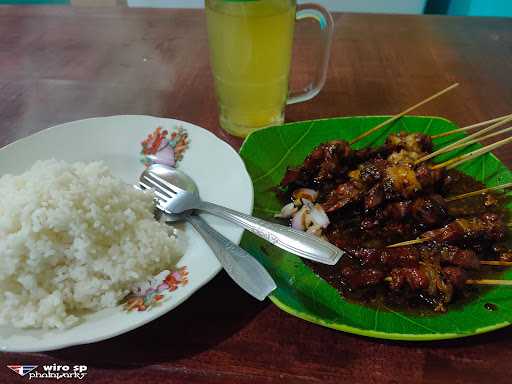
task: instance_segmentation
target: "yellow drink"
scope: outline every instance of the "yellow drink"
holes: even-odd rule
[[[220,110],[220,121],[222,128],[234,135],[243,137],[255,129],[282,123],[284,119],[284,108],[288,94],[288,83],[296,7],[295,0],[267,0],[245,1],[206,0],[206,9],[211,63]]]

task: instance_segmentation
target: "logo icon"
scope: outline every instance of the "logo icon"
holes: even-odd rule
[[[7,365],[8,368],[17,373],[21,376],[24,376],[38,367],[37,365]]]

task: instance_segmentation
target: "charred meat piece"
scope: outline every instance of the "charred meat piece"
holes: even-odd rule
[[[369,160],[373,158],[380,157],[381,153],[384,149],[380,147],[378,148],[365,148],[353,151],[353,161],[354,165],[360,164]]]
[[[411,215],[417,223],[421,223],[427,226],[431,226],[442,223],[445,221],[448,216],[448,210],[444,198],[436,193],[425,197],[420,197],[414,200],[410,207]]]
[[[398,197],[402,197],[406,199],[413,197],[422,187],[417,178],[414,169],[407,165],[395,165],[386,167],[386,173],[383,182],[383,187],[386,199],[390,200]]]
[[[428,288],[424,289],[424,293],[433,298],[437,297],[437,300],[434,300],[434,302],[439,303],[446,303],[450,302],[453,294],[453,286],[444,280],[441,274],[441,268],[436,253],[429,260],[427,256],[425,261],[420,264],[420,271],[424,273],[429,281]]]
[[[498,203],[498,198],[492,194],[488,193],[487,192],[484,196],[484,205],[485,207],[489,207],[496,206]]]
[[[455,288],[460,290],[464,288],[467,278],[467,274],[462,268],[454,266],[447,266],[442,269],[442,272],[444,280]]]
[[[288,169],[281,183],[281,186],[287,186],[292,183],[297,183],[301,185],[306,185],[310,184],[309,180],[313,180],[316,183],[321,183],[333,178],[342,172],[343,164],[343,160],[349,157],[353,153],[347,141],[335,140],[320,145],[313,150],[307,157],[301,167]]]
[[[423,163],[415,168],[410,164],[402,164],[387,166],[383,183],[386,199],[391,199],[401,197],[407,199],[412,197],[421,190],[425,191],[434,190],[440,185],[443,179],[443,170],[439,169],[433,170],[430,165]]]
[[[429,286],[429,280],[425,272],[419,267],[405,267],[401,268],[396,268],[391,271],[389,278],[389,286],[391,290],[397,291],[407,286],[413,290],[426,290]]]
[[[388,166],[388,162],[383,159],[378,157],[368,161],[360,165],[359,168],[360,178],[363,183],[367,185],[371,185],[382,180],[385,175],[386,169]]]
[[[468,249],[462,249],[451,245],[440,247],[440,259],[442,264],[448,264],[461,267],[465,269],[469,269],[476,270],[480,269],[480,261],[475,251]]]
[[[411,200],[406,200],[404,201],[392,202],[387,204],[383,210],[382,217],[383,218],[397,221],[402,220],[410,216],[411,212],[411,208],[413,203]]]
[[[434,311],[443,313],[446,309],[445,304],[448,304],[453,298],[454,287],[463,287],[465,280],[463,271],[457,267],[447,267],[445,275],[444,270],[441,272],[435,267],[427,265],[422,265],[417,267],[399,268],[393,269],[387,279],[389,283],[389,288],[394,291],[399,291],[405,289],[416,291],[423,297],[428,299],[434,306]],[[452,284],[453,280],[457,285]],[[464,279],[461,284],[461,279]]]
[[[446,202],[442,196],[435,194],[430,195],[421,196],[413,200],[406,200],[387,203],[383,208],[375,210],[374,217],[368,219],[377,225],[381,223],[392,221],[395,222],[403,222],[405,221],[421,225],[422,228],[443,225],[449,217]],[[370,208],[374,208],[377,204],[374,203]],[[365,206],[367,209],[371,206]]]
[[[384,192],[382,186],[379,184],[375,184],[374,186],[369,189],[364,198],[364,206],[365,210],[368,210],[376,208],[376,207],[381,205],[384,200]]]
[[[420,158],[425,156],[426,154],[422,152],[416,152],[408,151],[403,149],[398,152],[393,152],[387,157],[387,161],[391,164],[395,165],[406,164],[414,164],[416,160],[420,159]]]
[[[383,234],[387,238],[392,242],[396,242],[398,239],[409,238],[418,236],[418,230],[414,226],[409,223],[405,222],[390,222],[385,225],[380,229]]]
[[[433,268],[428,265],[424,265],[416,267],[400,268],[393,269],[387,279],[390,289],[395,291],[399,291],[406,288],[413,291],[419,291],[418,294],[432,304],[435,312],[446,312],[446,305],[453,299],[454,290],[459,290],[464,288],[467,277],[465,272],[462,268],[453,266],[446,267],[439,271],[435,267]]]
[[[345,206],[350,203],[355,202],[360,200],[364,193],[364,186],[360,182],[353,180],[339,185],[338,185],[336,189],[331,192],[328,196],[326,200],[322,205],[323,209],[327,212],[332,212],[341,208]]]
[[[489,213],[484,213],[480,217],[468,218],[460,218],[453,221],[442,228],[429,231],[421,235],[422,238],[426,238],[440,242],[447,242],[470,241],[480,240],[487,241],[499,241],[503,239],[505,235],[505,227],[501,219],[497,214]]]
[[[475,251],[468,249],[464,249],[451,245],[441,245],[431,244],[417,247],[413,246],[408,246],[392,248],[382,248],[350,247],[346,246],[342,249],[351,256],[357,258],[363,266],[367,265],[372,266],[380,265],[389,268],[412,266],[416,265],[421,262],[431,264],[447,264],[461,267],[467,269],[478,270],[480,267],[480,261]]]
[[[380,226],[380,221],[378,218],[374,217],[367,217],[362,220],[361,219],[360,228],[363,230],[369,231]]]
[[[507,247],[506,245],[502,244],[496,244],[491,248],[498,257],[500,261],[512,261],[512,250]]]
[[[415,172],[416,178],[421,185],[422,189],[426,189],[435,187],[443,183],[444,175],[444,169],[432,169],[430,164],[426,163],[422,163],[417,166]]]
[[[377,285],[383,282],[385,276],[384,272],[378,269],[373,268],[361,269],[357,269],[349,266],[345,266],[341,271],[343,279],[347,282],[351,289],[356,289],[373,286]]]
[[[351,256],[357,258],[363,266],[376,266],[380,265],[389,268],[417,265],[420,259],[420,254],[417,248],[411,247],[385,248],[346,247],[342,249]]]
[[[335,191],[332,191],[326,200],[324,208],[327,212],[332,212],[345,206],[349,203],[353,203],[360,202],[365,195],[364,203],[365,209],[373,209],[379,206],[386,200],[407,199],[411,199],[419,192],[425,189],[433,189],[441,179],[442,174],[436,170],[432,170],[428,167],[424,167],[420,169],[416,170],[410,165],[391,165],[385,160],[378,158],[360,165],[358,168],[348,173],[350,181],[338,185]],[[432,209],[436,201],[432,201]],[[417,176],[419,173],[421,177]]]
[[[319,183],[334,177],[341,172],[342,164],[342,160],[348,157],[352,152],[348,143],[344,141],[331,141],[326,145],[322,145],[323,155],[323,159],[320,163],[317,176],[315,177],[315,181]]]
[[[385,146],[389,148],[392,152],[397,152],[403,149],[407,151],[419,153],[428,153],[432,152],[433,145],[431,137],[427,135],[420,133],[415,133],[401,132],[397,134],[390,134],[385,142]]]

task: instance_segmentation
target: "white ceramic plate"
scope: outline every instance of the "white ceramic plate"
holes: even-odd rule
[[[127,115],[87,119],[55,126],[13,143],[0,149],[0,174],[10,173],[17,174],[27,170],[37,160],[54,158],[69,161],[84,161],[103,160],[115,174],[131,185],[135,183],[144,167],[139,160],[140,142],[158,126],[171,130],[180,125],[189,133],[190,145],[178,166],[195,180],[204,199],[247,213],[252,212],[253,198],[252,182],[239,155],[228,145],[204,129],[183,121],[145,116],[133,116]],[[161,304],[144,311],[127,312],[121,306],[87,315],[82,323],[70,329],[49,331],[41,330],[22,330],[11,327],[0,327],[0,350],[24,352],[35,351],[45,351],[103,340],[124,333],[141,326],[168,312],[184,301],[216,275],[221,267],[211,250],[191,227],[185,225],[188,246],[185,254],[177,266],[187,266],[189,273],[189,283],[166,295]],[[236,243],[240,241],[243,230],[213,217],[204,215],[208,222],[216,229]]]

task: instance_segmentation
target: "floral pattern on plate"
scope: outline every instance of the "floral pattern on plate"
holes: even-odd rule
[[[174,168],[182,158],[189,144],[188,132],[182,127],[178,126],[170,130],[165,129],[158,127],[141,142],[140,160],[147,167],[152,164],[156,163],[166,165]],[[179,287],[188,284],[188,274],[187,267],[185,266],[175,271],[164,270],[152,278],[135,286],[130,294],[123,299],[124,308],[130,311],[145,311],[163,300],[167,292],[175,291]]]
[[[141,142],[142,147],[140,153],[141,162],[147,167],[152,164],[157,163],[173,167],[182,159],[184,153],[188,147],[189,141],[188,134],[184,128],[178,127],[170,131],[161,127],[158,127]]]
[[[144,311],[161,302],[168,294],[168,293],[176,290],[181,286],[185,286],[188,282],[188,271],[186,265],[172,272],[167,270],[161,272],[149,280],[146,281],[137,285],[127,297],[122,301],[126,310],[130,311],[134,310],[139,311]]]

